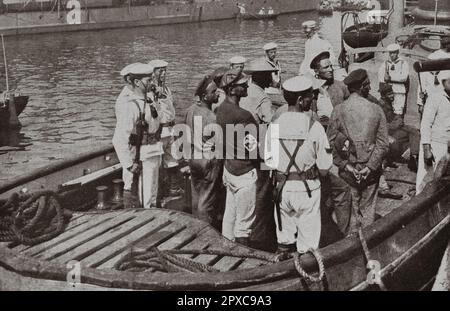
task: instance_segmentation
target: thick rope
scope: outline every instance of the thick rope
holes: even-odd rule
[[[153,247],[150,251],[138,254],[130,254],[115,265],[116,269],[123,271],[141,271],[162,272],[166,273],[175,272],[187,272],[191,273],[208,272],[218,272],[218,270],[208,265],[204,264],[185,258],[177,256],[168,251],[161,251],[156,248],[158,247]]]
[[[359,226],[358,233],[359,239],[361,243],[363,250],[364,255],[367,263],[373,262],[372,261],[370,251],[368,247],[367,242],[363,235],[361,226],[360,228]],[[386,291],[387,289],[385,285],[380,276],[377,283],[376,283],[382,291]]]
[[[12,242],[16,244],[35,245],[51,239],[63,232],[66,224],[66,217],[70,214],[65,214],[63,209],[60,204],[56,193],[49,191],[40,191],[30,194],[12,194],[10,198],[0,206],[0,241],[5,242]]]
[[[325,276],[325,269],[322,256],[321,255],[318,250],[316,250],[311,248],[306,252],[310,252],[315,258],[318,264],[319,268],[319,276],[317,277],[308,274],[301,266],[300,259],[301,255],[297,252],[293,253],[294,259],[294,264],[297,271],[301,276],[303,278],[312,282],[316,283],[321,282],[324,280]]]

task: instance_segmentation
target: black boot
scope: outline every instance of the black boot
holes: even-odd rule
[[[170,168],[167,169],[168,184],[169,188],[168,195],[171,197],[175,197],[179,196],[183,194],[183,189],[179,186],[177,181],[178,173],[178,166]]]
[[[287,244],[289,245],[283,244],[278,244],[277,250],[276,253],[278,256],[278,260],[281,261],[283,261],[292,258],[292,253],[296,251],[296,245],[295,243],[293,244]]]
[[[407,165],[409,170],[411,170],[413,172],[417,172],[418,168],[418,156],[416,155],[411,155],[410,157]]]
[[[245,246],[249,246],[249,238],[247,237],[238,237],[240,238],[235,238],[235,242]]]

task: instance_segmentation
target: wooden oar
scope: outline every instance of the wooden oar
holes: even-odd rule
[[[2,44],[3,54],[5,70],[6,86],[6,90],[8,93],[9,89],[9,83],[8,70],[6,57],[6,53],[4,41],[4,36],[5,35],[1,34],[1,38]]]

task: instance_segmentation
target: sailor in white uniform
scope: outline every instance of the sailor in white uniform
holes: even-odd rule
[[[422,114],[424,106],[426,103],[429,95],[438,93],[442,92],[443,87],[441,82],[439,80],[438,76],[441,71],[432,71],[428,72],[422,72],[418,74],[420,74],[421,88],[418,88],[418,98],[417,100],[419,113]],[[445,51],[441,49],[430,54],[428,57],[429,60],[434,60],[450,58],[450,54]]]
[[[266,60],[275,70],[277,70],[272,73],[272,83],[270,87],[265,90],[267,94],[279,94],[280,92],[279,87],[280,89],[281,81],[281,67],[280,63],[278,59],[276,59],[277,55],[277,50],[278,46],[276,43],[272,42],[264,45],[263,48],[265,52],[266,56]]]
[[[332,46],[329,41],[324,39],[319,35],[316,21],[307,21],[302,24],[303,30],[307,38],[305,44],[305,48],[304,59],[300,67],[299,71],[299,75],[310,74],[314,76],[314,71],[310,68],[310,64],[313,58],[320,53],[326,51],[330,52],[330,60],[333,65],[337,64],[337,59],[333,50]]]
[[[399,115],[403,115],[405,112],[405,108],[407,92],[407,84],[409,73],[409,66],[407,62],[399,56],[400,49],[400,45],[396,44],[391,44],[386,48],[389,53],[389,59],[385,61],[378,71],[378,79],[380,83],[385,83],[391,85],[394,93],[394,98],[393,109],[395,114]]]
[[[321,196],[319,175],[325,176],[328,172],[332,165],[332,154],[324,128],[308,114],[313,98],[313,88],[312,81],[304,76],[296,76],[283,83],[284,96],[289,105],[288,110],[280,115],[268,128],[265,145],[265,164],[275,170],[277,181],[276,195],[275,199],[277,206],[275,214],[277,227],[278,252],[291,252],[296,250],[301,253],[318,248],[321,230],[320,202]]]
[[[172,147],[174,144],[174,138],[173,127],[175,124],[175,112],[173,95],[170,89],[166,84],[166,74],[168,63],[163,60],[157,59],[149,62],[149,64],[154,68],[153,75],[154,80],[153,81],[156,86],[149,95],[158,106],[161,113],[160,117],[162,130],[161,131],[161,140],[163,144],[164,153],[163,156],[163,167],[166,171],[169,185],[169,195],[174,196],[178,195],[182,190],[176,185],[176,177],[178,166],[178,162],[172,155]]]
[[[432,173],[441,159],[447,155],[447,145],[450,140],[450,70],[440,72],[439,79],[443,86],[442,91],[430,95],[424,108],[423,116],[421,122],[421,144],[419,154],[419,162],[416,180],[416,194],[420,193],[423,189],[427,181],[433,177],[427,178],[425,176]]]
[[[125,67],[120,73],[124,78],[127,84],[123,89],[116,101],[115,110],[117,122],[112,142],[123,169],[122,177],[124,182],[124,203],[125,207],[132,207],[133,197],[131,193],[132,187],[138,192],[141,204],[145,208],[156,207],[156,199],[158,188],[158,172],[161,161],[162,149],[162,143],[160,142],[159,131],[160,122],[158,113],[154,104],[149,102],[146,95],[150,88],[153,71],[153,66],[141,63],[135,63]],[[138,150],[140,154],[139,158],[136,155]],[[139,127],[142,131],[140,135]]]

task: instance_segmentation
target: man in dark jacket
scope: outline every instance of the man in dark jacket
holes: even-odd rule
[[[258,124],[251,112],[240,107],[241,98],[247,97],[247,93],[249,78],[236,70],[232,69],[223,75],[220,87],[227,93],[224,101],[217,109],[217,123],[221,126],[224,137],[225,160],[223,180],[227,190],[224,217],[223,215],[222,233],[226,238],[251,247],[272,251],[276,249],[276,239],[274,215],[274,209],[270,199],[271,189],[264,188],[269,184],[264,182],[268,173],[260,170],[261,160],[258,151],[259,129]]]
[[[352,207],[351,214],[348,220],[348,231],[353,232],[372,223],[375,218],[375,212],[378,184],[382,166],[382,162],[389,148],[386,119],[381,107],[367,100],[370,89],[370,82],[366,70],[358,69],[349,74],[344,81],[348,88],[351,95],[343,104],[335,107],[331,116],[330,125],[328,129],[328,134],[330,145],[333,149],[333,157],[334,163],[339,169],[339,175],[350,185],[352,200]],[[337,142],[340,135],[346,138],[343,144]]]

